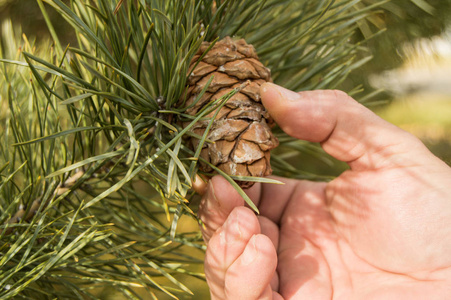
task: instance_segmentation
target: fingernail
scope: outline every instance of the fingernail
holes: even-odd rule
[[[207,182],[203,180],[203,179],[200,175],[196,174],[192,184],[193,189],[200,195],[203,196],[205,193],[207,189],[208,185],[208,180]]]
[[[241,263],[244,265],[248,265],[252,263],[257,257],[259,253],[257,248],[256,245],[256,241],[257,237],[255,234],[250,240],[241,257]]]
[[[262,87],[262,92],[265,93],[271,89],[275,90],[279,95],[282,99],[290,101],[297,101],[301,98],[300,94],[275,84],[271,83],[265,83]]]
[[[301,96],[301,95],[297,93],[280,86],[274,85],[275,88],[279,93],[282,98],[286,100],[292,101],[296,101],[300,100]]]
[[[261,93],[265,93],[274,86],[275,86],[275,85],[269,82],[266,82],[262,85],[261,85],[260,89]]]

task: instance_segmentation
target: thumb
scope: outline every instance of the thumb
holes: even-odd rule
[[[414,136],[385,121],[343,92],[335,90],[326,90],[308,91],[296,93],[271,83],[265,83],[261,88],[261,95],[263,104],[279,126],[288,134],[299,139],[321,143],[324,150],[337,159],[348,163],[352,169],[374,169],[395,164],[398,166],[407,162],[403,161],[406,157],[400,154],[411,153],[417,151],[430,154],[426,147]]]

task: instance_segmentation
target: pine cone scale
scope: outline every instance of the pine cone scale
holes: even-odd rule
[[[248,122],[242,120],[226,119],[216,121],[211,131],[209,132],[208,137],[210,140],[215,141],[223,139],[227,141],[234,141],[238,136],[242,132],[249,126]]]
[[[214,66],[204,62],[199,62],[199,63],[194,71],[190,74],[188,82],[191,85],[195,84],[198,80],[207,75],[213,72],[218,68]]]
[[[264,157],[264,153],[263,152],[257,144],[248,142],[248,141],[242,139],[237,142],[235,150],[233,151],[232,160],[234,162],[238,164],[251,164],[257,160],[258,160]]]
[[[242,139],[259,144],[265,143],[271,139],[271,136],[266,128],[265,123],[264,124],[253,122],[249,127],[243,134],[241,137]]]
[[[242,80],[247,79],[255,79],[260,78],[259,74],[258,73],[255,69],[253,65],[245,60],[239,60],[235,61],[232,61],[227,63],[219,68],[220,71],[224,71],[227,75],[236,77],[237,78]]]
[[[196,86],[193,91],[194,93],[198,93],[202,91],[202,90],[207,84],[210,80],[211,78],[209,77],[213,76],[213,79],[207,89],[208,92],[216,92],[221,88],[228,87],[240,81],[238,81],[238,80],[225,74],[221,72],[214,72],[210,74],[212,75],[208,75],[202,78],[198,84]]]

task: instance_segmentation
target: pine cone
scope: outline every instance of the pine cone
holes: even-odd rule
[[[216,43],[197,65],[189,76],[188,81],[189,86],[186,91],[186,101],[185,106],[190,106],[211,78],[214,77],[205,94],[195,105],[185,111],[191,115],[195,115],[203,106],[212,101],[218,99],[247,82],[247,85],[227,101],[218,114],[208,135],[208,139],[215,143],[205,143],[200,156],[229,175],[244,176],[269,176],[272,172],[270,165],[270,150],[278,146],[278,141],[267,124],[272,122],[266,110],[261,103],[259,92],[260,85],[271,80],[270,71],[259,61],[254,47],[246,43],[243,39],[234,41],[229,36]],[[189,70],[193,68],[201,56],[211,44],[205,41],[192,61]],[[196,124],[193,129],[196,134],[203,135],[209,121],[201,121]],[[205,172],[213,171],[208,165],[201,162],[200,169]],[[253,182],[238,181],[239,185],[244,188],[252,186]],[[199,146],[199,140],[191,137],[191,143],[194,150]],[[208,117],[214,116],[213,111]]]

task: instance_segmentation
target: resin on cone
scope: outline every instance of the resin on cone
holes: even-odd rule
[[[199,62],[200,58],[211,44],[205,41],[198,52],[194,57],[189,68],[192,71],[188,78],[189,85],[184,96],[186,107],[192,106],[186,112],[191,115],[195,115],[208,103],[218,99],[229,93],[236,88],[240,90],[226,102],[219,112],[208,135],[209,142],[204,143],[200,156],[229,175],[242,176],[267,176],[272,173],[270,162],[270,150],[278,146],[278,141],[267,124],[272,122],[260,99],[259,89],[264,82],[271,82],[270,70],[259,61],[254,47],[247,44],[243,39],[237,40],[227,37],[216,43]],[[202,136],[207,128],[209,121],[200,121],[193,128],[194,133]],[[213,75],[213,79],[207,90],[200,100],[193,106],[192,105]],[[213,172],[212,167],[200,161],[200,170],[206,172]],[[192,137],[190,143],[195,151],[199,145],[199,139]],[[243,189],[252,186],[253,182],[236,181]],[[206,117],[213,117],[214,111]]]

